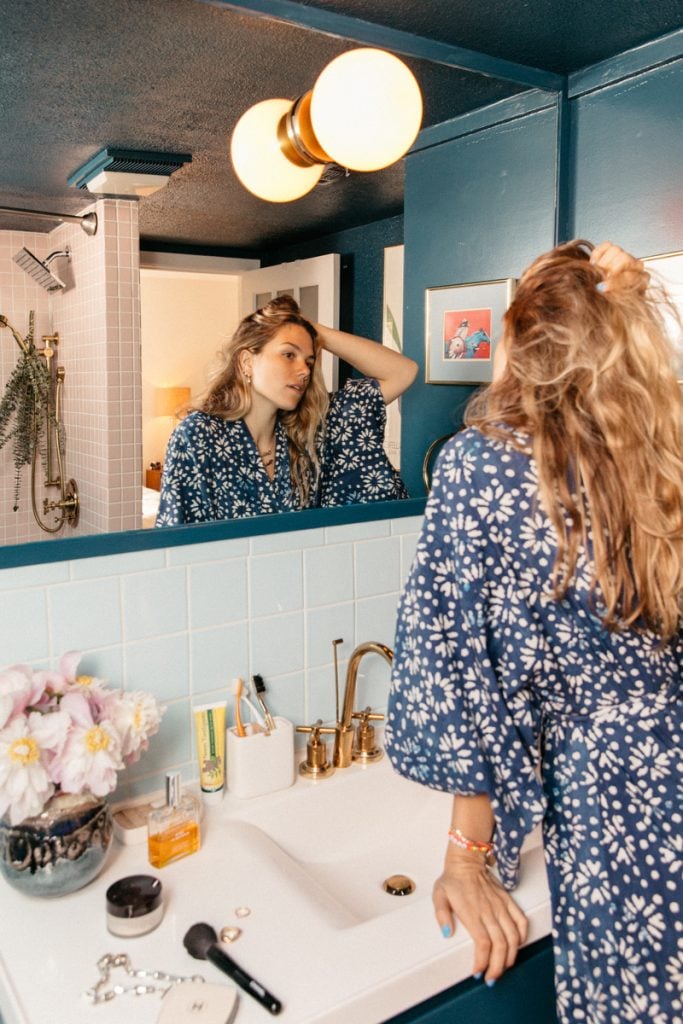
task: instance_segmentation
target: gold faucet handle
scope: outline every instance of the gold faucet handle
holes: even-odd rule
[[[317,722],[309,726],[296,726],[296,732],[303,733],[311,733],[316,735],[323,734],[336,734],[336,729],[332,727],[323,727],[321,718]]]
[[[372,763],[381,759],[383,752],[375,740],[375,729],[371,722],[384,719],[384,714],[372,713],[368,706],[364,711],[354,713],[352,717],[361,720],[355,731],[352,753],[352,761],[364,764]]]
[[[384,720],[384,714],[371,712],[369,705],[361,712],[355,712],[352,714],[352,718],[361,720],[361,727],[371,721],[379,721]]]
[[[320,739],[320,734],[336,734],[336,729],[329,727],[323,727],[321,718],[311,726],[297,726],[296,731],[302,733],[309,733],[310,737],[307,743],[306,760],[299,764],[299,773],[307,778],[318,779],[326,778],[334,773],[334,768],[327,759],[327,748],[325,742]]]

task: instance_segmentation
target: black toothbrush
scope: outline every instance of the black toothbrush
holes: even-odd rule
[[[266,690],[266,686],[262,676],[259,674],[253,674],[252,681],[254,685],[255,695],[258,702],[265,717],[266,723],[270,730],[274,731],[276,727],[272,716],[267,706],[263,695]]]
[[[225,973],[237,984],[274,1015],[279,1014],[283,1005],[271,994],[245,971],[218,945],[218,938],[214,929],[206,923],[197,923],[188,930],[183,939],[183,944],[192,957],[197,959],[208,960]]]

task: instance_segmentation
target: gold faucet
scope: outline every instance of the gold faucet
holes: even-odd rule
[[[351,764],[354,729],[352,722],[356,697],[357,676],[360,663],[364,656],[369,653],[375,653],[381,655],[390,666],[393,660],[393,651],[383,644],[370,641],[358,645],[351,654],[348,665],[345,686],[343,706],[340,720],[336,724],[333,762],[334,766],[342,768],[347,767]],[[380,718],[384,716],[367,716]]]

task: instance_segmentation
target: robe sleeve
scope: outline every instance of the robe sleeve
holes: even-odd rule
[[[496,824],[493,841],[498,872],[506,889],[516,886],[522,841],[543,817],[545,801],[539,776],[540,713],[535,704],[529,679],[511,676],[510,665],[519,666],[517,657],[506,658],[506,643],[498,624],[506,583],[501,583],[494,517],[477,498],[490,481],[476,457],[485,443],[478,432],[468,431],[452,440],[439,457],[413,567],[400,602],[385,739],[388,754],[397,772],[420,783],[455,794],[470,795],[485,793],[492,803]]]
[[[326,419],[322,451],[321,492],[320,504],[324,507],[408,498],[408,494],[402,479],[387,456],[384,445],[387,416],[386,406],[378,381],[373,378],[351,378],[342,389],[332,395]]]
[[[212,518],[211,512],[212,504],[206,479],[206,471],[200,466],[196,433],[192,418],[188,417],[175,428],[170,438],[164,459],[159,506],[155,525],[159,527],[206,521]]]

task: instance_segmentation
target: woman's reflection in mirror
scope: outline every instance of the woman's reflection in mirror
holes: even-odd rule
[[[304,508],[406,498],[405,486],[384,452],[386,405],[398,398],[412,382],[418,367],[412,360],[375,342],[316,324],[303,317],[296,302],[285,294],[243,319],[220,355],[219,364],[203,396],[173,432],[166,452],[156,526],[239,518]],[[362,376],[350,379],[340,391],[327,396],[319,359],[323,348],[348,363]]]

